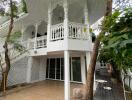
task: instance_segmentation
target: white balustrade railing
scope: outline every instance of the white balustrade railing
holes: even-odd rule
[[[47,46],[47,36],[42,36],[37,38],[37,42],[36,46],[38,46],[35,48],[46,48]]]
[[[21,45],[26,48],[26,50],[30,50],[36,48],[36,49],[39,49],[39,48],[46,48],[47,47],[47,36],[41,36],[41,37],[37,37],[37,39],[33,38],[33,39],[29,39],[26,41],[21,42]],[[37,40],[35,41],[35,40]],[[34,45],[35,44],[35,45]],[[35,46],[35,47],[34,47]]]
[[[77,39],[88,40],[90,36],[91,35],[87,35],[89,34],[85,31],[87,31],[86,25],[80,23],[70,22],[69,23],[69,27],[68,25],[69,29],[68,38],[73,39]],[[53,25],[52,24],[51,30],[50,39],[51,41],[55,41],[64,39],[64,28],[63,23],[59,23],[61,24]]]
[[[87,32],[86,31],[86,25],[80,23],[70,22],[69,23],[69,38],[74,39],[81,39],[85,40],[89,39],[89,36]]]
[[[59,23],[61,24],[54,25],[51,27],[51,31],[50,38],[51,41],[61,40],[64,39],[64,30],[63,23]]]

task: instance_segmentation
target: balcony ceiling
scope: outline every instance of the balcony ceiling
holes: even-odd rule
[[[28,12],[29,12],[27,16],[15,22],[14,29],[14,31],[20,30],[23,28],[21,27],[26,27],[30,25],[32,25],[36,23],[45,20],[43,21],[47,22],[48,16],[48,9],[49,1],[51,0],[26,0],[28,8]],[[106,5],[106,0],[88,0],[88,5],[89,13],[90,23],[91,25],[97,21],[97,20],[103,16],[105,11]],[[73,9],[74,7],[74,3],[76,7],[76,4],[80,5],[77,7],[82,7],[84,4],[84,2],[81,2],[84,0],[79,1],[81,0],[68,0],[70,4],[72,4]],[[3,27],[5,28],[1,28],[0,31],[0,35],[5,35],[6,31],[7,33],[8,27]],[[58,1],[60,0],[56,0],[56,2],[59,2],[62,0]],[[80,13],[81,12],[78,12],[78,17]],[[53,1],[55,2],[54,0]]]

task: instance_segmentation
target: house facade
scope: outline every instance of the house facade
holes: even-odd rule
[[[18,31],[19,29],[22,33],[22,36],[20,40],[21,44],[25,47],[28,52],[25,52],[15,59],[12,63],[12,67],[9,75],[9,83],[14,84],[25,83],[31,83],[41,81],[48,79],[49,80],[53,80],[64,81],[64,86],[65,100],[70,100],[70,82],[74,82],[86,84],[86,75],[90,61],[92,50],[92,39],[90,34],[89,29],[99,19],[104,15],[104,11],[106,3],[106,0],[79,0],[26,0],[27,4],[28,12],[27,14],[23,14],[20,18],[15,20],[14,28],[13,31]],[[10,23],[2,23],[0,30],[1,35],[7,32],[7,27]],[[3,41],[5,40],[0,40]]]

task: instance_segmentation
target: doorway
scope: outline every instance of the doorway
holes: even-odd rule
[[[46,77],[48,79],[55,80],[59,80],[63,81],[64,79],[64,58],[48,58],[47,61]],[[73,81],[77,82],[81,82],[81,66],[80,57],[73,57],[69,58],[70,60],[70,80]]]

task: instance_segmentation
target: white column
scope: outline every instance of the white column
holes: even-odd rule
[[[90,64],[91,57],[91,53],[90,52],[86,52],[86,60],[87,72]]]
[[[87,35],[88,35],[91,42],[92,42],[91,39],[90,35],[90,31],[89,18],[88,8],[88,4],[87,0],[84,0],[85,4],[84,5],[84,23],[86,26],[87,31],[86,29],[87,33]]]
[[[81,72],[82,80],[83,84],[86,84],[86,72],[85,63],[85,59],[83,55],[81,55]]]
[[[68,23],[68,1],[66,0],[64,0],[63,4],[64,10],[64,38],[66,50],[68,50],[68,36],[69,32]]]
[[[64,80],[65,78],[64,83],[64,97],[65,99],[63,100],[70,100],[70,76],[69,63],[69,51],[64,51]]]
[[[50,1],[50,2],[48,10],[48,19],[47,32],[47,44],[49,44],[50,41],[51,31],[52,18],[52,14],[51,5],[51,0]],[[48,46],[49,45],[47,45],[47,46]]]
[[[97,86],[95,76],[95,72],[94,74],[94,83],[93,87],[94,93],[96,90]]]
[[[70,60],[71,60],[71,81],[73,81],[73,67],[72,60],[72,56]]]
[[[84,2],[84,24],[88,25],[88,29],[89,27],[89,20],[88,13],[88,9],[87,4],[88,4],[87,0],[84,0],[85,4]]]
[[[35,32],[34,45],[34,50],[36,50],[37,44],[37,38],[38,28],[38,24],[36,24],[35,27]]]
[[[27,72],[27,80],[26,78],[28,84],[29,83],[31,82],[31,71],[33,60],[32,56],[31,58],[30,56],[28,59]]]

